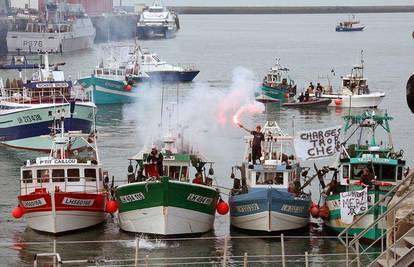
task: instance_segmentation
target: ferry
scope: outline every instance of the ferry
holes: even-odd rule
[[[391,129],[389,123],[392,119],[387,113],[382,115],[372,111],[367,111],[361,114],[345,116],[345,137],[348,144],[342,145],[342,151],[339,158],[339,169],[323,192],[326,202],[325,206],[329,211],[324,221],[328,229],[339,233],[349,226],[352,222],[359,218],[363,213],[352,214],[349,221],[341,216],[340,194],[346,192],[359,192],[366,190],[366,194],[367,209],[369,209],[398,184],[402,181],[404,169],[406,162],[402,157],[403,151],[395,151],[391,135]],[[389,196],[376,207],[372,213],[365,215],[363,220],[356,224],[348,230],[348,234],[352,236],[359,233],[368,227],[387,209],[387,204],[393,196]],[[373,241],[378,239],[387,230],[385,225],[378,224],[378,227],[372,228],[364,235],[364,239]],[[381,140],[381,134],[385,134]]]
[[[214,227],[216,207],[220,197],[219,191],[213,184],[213,177],[212,162],[208,162],[203,156],[195,152],[187,146],[177,145],[182,142],[169,133],[163,140],[160,152],[156,150],[143,150],[130,159],[130,164],[128,168],[128,183],[116,187],[115,194],[118,207],[119,226],[123,231],[167,236],[174,235],[184,235],[205,233],[211,231]],[[161,170],[159,165],[148,160],[152,153],[163,157]],[[190,180],[190,170],[192,165],[198,175],[198,181]],[[206,164],[211,164],[207,177],[203,171]],[[134,168],[132,161],[136,162]]]
[[[144,10],[140,16],[139,20],[137,23],[137,30],[136,34],[139,39],[154,38],[154,37],[171,38],[175,36],[180,27],[178,16],[175,12],[169,10],[164,6],[160,0],[154,0],[153,4],[149,7]]]
[[[0,143],[13,147],[35,150],[49,151],[52,145],[50,138],[44,138],[50,134],[50,129],[56,120],[60,118],[62,114],[65,114],[65,122],[66,126],[65,130],[72,131],[81,131],[84,133],[90,133],[93,131],[92,127],[95,120],[96,106],[92,101],[90,92],[78,88],[71,80],[65,79],[63,71],[59,70],[57,66],[50,67],[47,53],[42,55],[43,60],[43,64],[38,64],[32,65],[39,67],[30,79],[23,79],[20,73],[20,78],[6,81],[0,80]],[[24,68],[31,65],[20,65],[18,66],[6,65],[5,68]],[[75,142],[72,147],[78,146]]]
[[[262,129],[265,139],[262,149],[263,159],[260,159],[260,163],[252,162],[252,135],[245,138],[246,146],[242,165],[237,167],[241,174],[241,178],[236,178],[233,170],[231,176],[234,180],[233,185],[229,199],[230,211],[230,224],[234,229],[263,232],[276,232],[292,230],[304,228],[308,226],[310,219],[309,209],[311,205],[311,200],[310,195],[305,193],[300,188],[295,188],[294,184],[300,185],[300,176],[301,168],[295,154],[293,143],[294,138],[283,132],[275,121],[268,121]]]
[[[280,65],[280,59],[277,59],[275,64],[269,69],[266,75],[263,80],[262,86],[260,92],[256,93],[256,101],[264,103],[275,102],[283,102],[296,94],[296,85],[294,81],[290,78],[289,73],[289,69]]]
[[[18,198],[18,206],[13,211],[13,217],[18,218],[24,217],[29,227],[37,231],[56,234],[87,228],[104,222],[106,215],[106,208],[110,202],[107,188],[108,176],[104,177],[103,167],[99,160],[95,134],[84,134],[80,132],[65,132],[64,127],[64,116],[56,122],[57,128],[52,128],[52,136],[53,144],[48,157],[39,157],[34,160],[27,160],[26,164],[21,168],[20,191]],[[89,149],[78,153],[70,149],[70,139],[79,139],[87,144]]]
[[[23,28],[18,22],[11,23],[11,27],[8,31],[6,40],[9,53],[17,50],[27,52],[67,52],[89,48],[93,45],[96,33],[91,20],[86,13],[82,12],[81,7],[78,5],[59,3],[56,7],[51,8],[46,5],[46,10],[44,14],[36,18],[29,18]]]
[[[361,25],[359,20],[356,20],[354,15],[349,19],[344,21],[340,21],[336,26],[335,30],[337,31],[335,32],[348,32],[361,31],[366,27],[363,25]]]
[[[328,86],[328,90],[323,90],[321,97],[331,99],[332,101],[329,106],[342,107],[349,108],[347,107],[360,108],[375,108],[379,106],[385,96],[385,92],[380,92],[372,91],[368,86],[368,79],[364,75],[364,60],[361,54],[361,65],[356,65],[352,68],[351,73],[341,78],[341,87],[339,93],[333,93],[331,86]]]

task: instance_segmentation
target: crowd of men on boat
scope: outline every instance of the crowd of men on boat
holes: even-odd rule
[[[314,95],[317,99],[318,98],[322,96],[323,88],[320,83],[317,83],[316,89],[312,82],[311,81],[308,87],[305,92],[305,93],[302,92],[298,97],[299,102],[307,102],[311,101],[310,95]]]

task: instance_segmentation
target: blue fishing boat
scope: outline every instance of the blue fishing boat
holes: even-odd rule
[[[67,126],[64,130],[71,131],[76,131],[88,134],[93,131],[92,126],[95,120],[96,108],[95,104],[91,101],[89,93],[76,87],[71,80],[65,79],[63,71],[58,70],[56,65],[53,69],[49,68],[48,55],[43,54],[44,63],[38,65],[39,69],[34,73],[30,79],[23,79],[20,72],[20,78],[11,80],[7,79],[4,83],[0,78],[0,143],[13,147],[37,150],[49,151],[53,142],[49,137],[50,133],[50,129],[54,127],[62,118]],[[77,148],[80,140],[71,139],[71,148]]]
[[[233,227],[245,230],[268,232],[287,231],[306,227],[309,223],[309,208],[311,204],[311,198],[301,190],[300,181],[300,167],[295,155],[293,143],[293,137],[285,134],[280,128],[277,123],[273,122],[267,122],[262,131],[265,137],[262,148],[262,157],[259,162],[251,162],[252,154],[252,137],[245,138],[246,142],[246,147],[242,165],[235,168],[240,170],[241,176],[240,180],[235,178],[234,171],[231,177],[235,179],[229,200],[230,208],[230,222]]]
[[[337,31],[335,32],[345,32],[362,31],[365,27],[365,26],[360,24],[360,21],[355,19],[355,18],[354,14],[351,19],[350,17],[349,19],[344,21],[340,21],[336,26],[335,30]]]
[[[275,102],[283,102],[288,100],[288,99],[296,94],[296,85],[294,81],[289,77],[289,69],[280,65],[280,61],[281,60],[277,59],[275,64],[270,68],[268,72],[264,78],[260,91],[255,94],[256,101],[264,103]]]

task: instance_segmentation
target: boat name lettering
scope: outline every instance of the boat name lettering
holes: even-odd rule
[[[19,117],[17,117],[17,120],[19,124],[25,123],[29,123],[37,121],[41,121],[42,119],[40,115],[41,114],[32,114],[34,115],[30,115]]]
[[[104,83],[105,87],[112,88],[116,88],[120,89],[122,86],[118,84],[109,82],[106,82]]]
[[[237,212],[241,212],[239,213],[246,212],[250,212],[255,211],[260,209],[259,205],[256,203],[251,203],[253,204],[249,204],[238,206],[236,206],[236,207]]]
[[[213,201],[213,199],[208,197],[206,197],[191,193],[191,194],[188,195],[187,200],[190,201],[206,205],[210,205]]]
[[[38,159],[37,164],[42,165],[62,164],[77,164],[77,159]]]
[[[29,40],[23,40],[23,46],[26,47],[43,47],[43,41]]]
[[[284,204],[283,206],[282,204],[281,210],[286,212],[295,213],[302,213],[306,210],[304,210],[304,206],[295,206]]]
[[[94,202],[94,199],[78,199],[74,198],[64,197],[62,204],[66,205],[77,206],[92,206]]]
[[[32,208],[40,206],[46,205],[46,202],[44,198],[40,198],[38,199],[27,201],[22,201],[22,205],[26,208]]]
[[[171,155],[170,156],[166,155],[166,157],[165,155],[163,159],[166,160],[175,160],[175,156]]]
[[[68,83],[64,82],[58,82],[54,83],[38,83],[36,84],[36,88],[52,88],[61,87],[65,88],[69,87]]]
[[[132,194],[121,196],[120,195],[120,199],[122,203],[126,203],[138,201],[144,200],[145,198],[144,194],[141,192],[137,192],[139,193]]]

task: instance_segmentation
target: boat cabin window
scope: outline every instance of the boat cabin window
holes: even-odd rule
[[[97,75],[102,75],[102,70],[101,69],[97,69],[96,72]]]
[[[64,182],[65,180],[65,178],[64,169],[53,169],[52,172],[52,182]]]
[[[284,173],[282,172],[257,172],[256,175],[256,184],[259,185],[265,185],[270,184],[279,185],[283,185],[284,181]]]
[[[187,180],[188,176],[188,168],[187,166],[183,166],[181,170],[181,180],[185,180],[183,181]]]
[[[403,168],[402,166],[398,166],[397,171],[397,180],[402,180],[403,174]]]
[[[23,183],[32,183],[33,181],[32,171],[30,170],[26,170],[22,172],[22,175]]]
[[[352,179],[356,180],[361,179],[361,176],[365,167],[368,167],[370,173],[376,176],[376,179],[382,181],[395,181],[396,177],[396,166],[394,165],[387,165],[367,164],[360,164],[356,165],[352,165],[352,170],[351,174],[352,174],[351,180]]]
[[[104,75],[109,75],[109,70],[108,69],[104,69],[103,72]]]
[[[178,166],[169,166],[169,175],[170,179],[177,180],[179,179],[180,175],[180,168],[182,167]]]
[[[342,170],[342,174],[344,180],[349,179],[349,165],[343,165]]]
[[[110,70],[110,74],[112,75],[116,75],[116,70]]]
[[[96,169],[87,169],[83,170],[85,171],[85,179],[89,181],[96,181]]]
[[[102,169],[100,169],[98,170],[99,176],[99,181],[102,181],[103,176]]]
[[[45,183],[49,182],[49,170],[47,169],[43,170],[37,170],[37,182],[40,183]]]
[[[80,181],[80,173],[79,169],[67,169],[67,172],[68,182],[75,182]]]
[[[123,75],[122,70],[117,70],[117,74],[118,76],[122,76]]]

